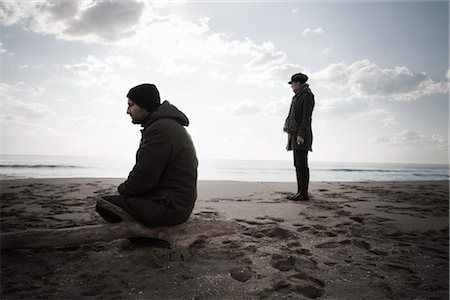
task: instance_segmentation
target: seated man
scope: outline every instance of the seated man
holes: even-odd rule
[[[118,188],[119,195],[101,197],[120,207],[140,223],[149,226],[161,226],[176,225],[187,221],[193,209],[197,194],[197,169],[198,163],[194,146],[192,141],[184,126],[188,126],[189,122],[188,117],[167,101],[160,103],[159,92],[154,84],[141,84],[131,89],[127,95],[128,99],[128,106],[127,113],[131,116],[133,124],[139,124],[143,127],[140,145],[136,155],[136,163],[125,181]],[[112,223],[121,222],[121,218],[103,207],[97,205],[96,210],[105,220]]]

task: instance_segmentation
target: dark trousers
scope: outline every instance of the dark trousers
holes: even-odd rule
[[[150,227],[168,226],[181,224],[187,220],[192,210],[182,211],[175,211],[171,210],[166,206],[157,201],[158,197],[155,197],[155,201],[151,201],[150,197],[145,198],[133,197],[127,197],[120,195],[102,195],[101,198],[112,203],[120,207],[128,213],[132,217],[143,225]],[[121,218],[112,212],[102,207],[97,205],[96,208],[97,213],[107,221],[111,223],[117,223],[122,221],[122,218]]]
[[[308,191],[309,182],[309,178],[308,155],[308,150],[305,151],[301,150],[293,150],[294,158],[294,165],[296,169],[297,185],[298,189],[298,193],[302,194],[303,195],[307,195]]]

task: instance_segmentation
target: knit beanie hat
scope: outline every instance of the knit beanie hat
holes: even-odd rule
[[[147,84],[141,84],[134,87],[130,89],[127,95],[128,98],[141,107],[145,109],[150,112],[152,112],[156,110],[160,104],[160,97],[159,92],[155,85],[145,83]]]

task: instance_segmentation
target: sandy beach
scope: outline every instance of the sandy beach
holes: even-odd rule
[[[161,241],[134,243],[126,239],[57,248],[3,250],[1,254],[1,299],[449,299],[449,182],[312,182],[310,186],[311,201],[305,202],[293,202],[286,199],[295,189],[295,183],[274,183],[201,181],[193,217],[210,220],[222,220],[239,223],[239,231],[229,235],[212,237],[206,232],[188,248],[172,247]],[[53,179],[7,180],[1,181],[1,233],[36,229],[53,229],[101,224],[105,223],[94,211],[95,197],[102,194],[114,194],[121,179]]]

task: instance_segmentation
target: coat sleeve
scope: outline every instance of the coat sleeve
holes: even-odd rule
[[[302,136],[300,137],[304,138],[310,133],[312,114],[314,103],[313,95],[310,93],[304,93],[303,96],[302,107],[297,107],[298,111],[300,111],[301,115],[301,122],[299,125],[299,129],[297,135],[298,136]]]
[[[172,144],[165,133],[163,127],[159,126],[152,126],[144,131],[142,141],[136,156],[136,163],[129,175],[126,181],[119,185],[118,190],[121,195],[132,196],[137,196],[145,194],[152,190],[157,184],[166,167],[172,148]]]

